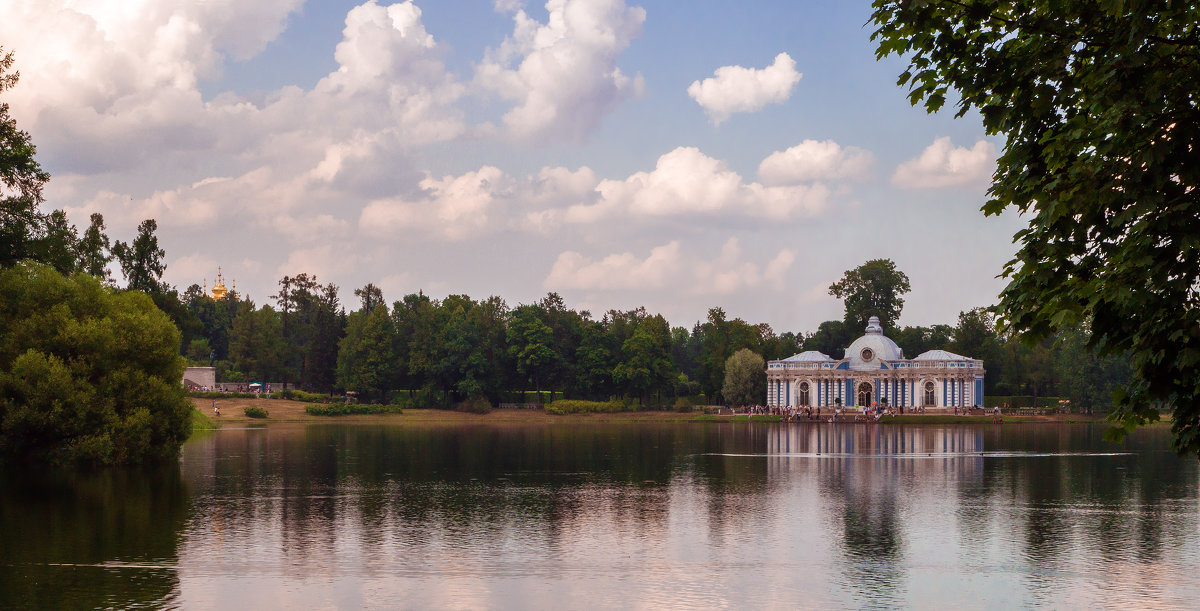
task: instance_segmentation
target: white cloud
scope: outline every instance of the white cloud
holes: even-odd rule
[[[783,249],[769,262],[764,266],[742,260],[742,251],[738,238],[732,236],[723,246],[719,255],[712,261],[693,259],[693,275],[695,279],[692,292],[700,294],[731,294],[741,291],[767,286],[780,291],[785,287],[785,276],[795,259],[795,253],[789,249]]]
[[[440,179],[427,177],[419,183],[427,192],[427,196],[418,200],[386,199],[372,201],[363,209],[359,219],[359,228],[365,233],[381,237],[390,237],[400,230],[415,228],[427,229],[449,239],[462,239],[482,232],[488,225],[492,204],[498,197],[502,197],[512,181],[496,167],[485,166],[476,171],[468,172],[460,176],[446,176]]]
[[[708,260],[702,254],[684,255],[679,240],[655,248],[643,259],[630,252],[610,254],[600,259],[590,258],[576,251],[567,251],[560,254],[543,284],[548,290],[605,291],[629,291],[669,289],[682,293],[727,295],[764,287],[782,290],[786,287],[786,275],[795,259],[795,253],[789,249],[783,249],[768,263],[761,265],[745,260],[738,238],[732,237],[727,240],[715,258]]]
[[[764,159],[759,165],[758,174],[764,184],[775,185],[794,184],[807,181],[849,179],[860,178],[866,175],[873,161],[873,155],[868,151],[855,147],[843,147],[831,140],[820,141],[812,140],[804,140],[799,144],[783,151],[776,151]]]
[[[513,135],[522,139],[539,142],[555,140],[579,141],[594,129],[606,115],[622,101],[640,94],[643,88],[642,76],[627,77],[616,65],[616,58],[640,32],[646,13],[641,7],[627,7],[623,0],[549,0],[546,4],[548,19],[546,24],[537,22],[511,2],[497,3],[498,8],[516,9],[514,31],[498,49],[490,49],[476,69],[476,81],[483,89],[493,91],[517,105],[504,116],[504,123]]]
[[[980,139],[971,149],[953,146],[949,137],[942,137],[937,139],[916,158],[905,162],[899,165],[892,177],[892,184],[902,188],[922,189],[960,186],[986,183],[994,170],[997,155],[993,144],[989,141]]]
[[[775,186],[744,182],[741,176],[727,167],[726,162],[707,156],[694,147],[679,147],[659,158],[653,171],[636,173],[623,180],[602,180],[597,187],[600,197],[596,203],[575,205],[565,210],[564,221],[578,223],[587,223],[618,215],[631,215],[646,218],[692,215],[727,216],[775,219],[793,218],[816,215],[826,209],[829,190],[824,184]]]
[[[715,70],[714,76],[700,81],[694,81],[688,88],[687,92],[708,114],[713,123],[718,125],[734,113],[758,111],[769,104],[780,103],[788,99],[792,90],[803,75],[795,70],[795,61],[786,53],[781,53],[776,56],[773,64],[763,69],[747,68],[740,66],[724,66]]]
[[[559,255],[543,284],[547,289],[616,290],[645,289],[661,288],[668,279],[675,274],[682,264],[680,257],[680,245],[678,241],[673,241],[665,245],[654,248],[645,259],[639,259],[630,252],[609,255],[597,262],[575,251],[566,251]]]

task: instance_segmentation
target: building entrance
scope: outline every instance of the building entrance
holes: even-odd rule
[[[861,406],[872,406],[873,390],[872,385],[867,382],[859,383],[857,395],[857,404]]]

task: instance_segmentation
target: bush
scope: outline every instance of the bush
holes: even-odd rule
[[[65,277],[48,266],[25,262],[0,272],[0,423],[0,462],[115,464],[174,458],[190,432],[193,408],[181,385],[185,361],[179,354],[180,332],[147,295],[134,291],[115,291],[86,273]]]
[[[478,395],[470,398],[458,405],[457,410],[477,414],[486,414],[492,412],[492,406],[489,400],[485,396]]]
[[[251,406],[244,408],[244,412],[247,417],[254,418],[268,418],[268,411],[260,407]]]
[[[556,415],[563,415],[579,413],[613,413],[623,411],[627,411],[623,402],[619,400],[601,401],[567,400],[556,400],[545,407],[545,413]]]
[[[296,389],[286,389],[278,391],[272,393],[273,398],[278,398],[313,403],[325,403],[330,400],[330,396],[322,393],[312,393]]]
[[[309,405],[305,407],[306,414],[316,416],[334,416],[376,414],[398,414],[403,412],[401,406],[394,404],[390,405],[372,404],[343,404],[329,404]]]
[[[695,408],[695,406],[690,398],[684,397],[678,397],[675,401],[673,407],[674,411],[684,413],[692,412]]]
[[[256,398],[255,393],[232,392],[210,391],[206,392],[200,391],[187,392],[188,397],[207,399],[248,398]]]

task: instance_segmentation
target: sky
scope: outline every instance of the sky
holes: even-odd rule
[[[989,218],[980,212],[1002,140],[986,136],[977,115],[926,114],[895,81],[906,65],[902,58],[875,59],[867,0],[693,1],[549,0],[344,1],[340,0],[0,0],[0,46],[13,53],[22,80],[2,98],[38,147],[38,161],[53,176],[46,190],[46,209],[64,209],[82,232],[92,212],[103,213],[111,239],[131,240],[141,219],[156,218],[167,265],[164,280],[180,289],[223,275],[256,304],[270,303],[280,277],[304,272],[337,285],[347,310],[359,307],[353,289],[375,282],[390,302],[420,290],[433,297],[501,295],[512,307],[557,291],[571,308],[601,313],[643,307],[689,329],[712,307],[778,331],[811,332],[824,320],[842,319],[842,305],[827,289],[845,272],[871,259],[890,258],[912,281],[900,325],[956,324],[958,312],[995,303],[1022,219],[1013,212]]]

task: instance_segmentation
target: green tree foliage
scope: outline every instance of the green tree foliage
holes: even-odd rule
[[[105,232],[105,224],[101,213],[92,213],[90,217],[90,224],[77,244],[79,271],[98,277],[107,283],[111,283],[111,274],[107,267],[113,258],[109,239]]]
[[[622,358],[613,371],[614,382],[622,387],[629,395],[642,397],[644,404],[652,393],[669,387],[675,377],[675,372],[670,359],[671,342],[669,325],[660,314],[642,319],[630,338],[622,344]]]
[[[904,273],[898,270],[890,259],[875,259],[845,273],[843,278],[829,287],[829,294],[843,300],[845,305],[845,324],[853,333],[865,329],[871,316],[877,316],[885,332],[894,329],[903,309],[903,295],[910,291],[909,279]]]
[[[76,275],[68,279],[45,265],[25,263],[0,272],[0,454],[6,461],[120,463],[132,463],[175,456],[189,432],[191,407],[180,386],[184,363],[179,354],[180,335],[168,319],[144,294],[112,291],[90,275]]]
[[[338,347],[345,330],[346,316],[340,305],[337,286],[331,283],[327,285],[318,284],[317,277],[302,273],[292,277],[284,276],[279,282],[279,293],[273,297],[279,306],[284,337],[288,347],[288,362],[284,372],[284,383],[294,381],[304,388],[331,392],[335,384]]]
[[[743,348],[728,358],[725,364],[725,378],[721,393],[729,404],[739,406],[765,404],[767,382],[765,372],[765,361],[761,356],[749,349]]]
[[[541,319],[538,306],[524,305],[517,307],[511,314],[507,331],[508,348],[510,356],[515,362],[517,371],[528,381],[532,383],[535,390],[541,391],[541,381],[546,379],[561,358],[555,350],[554,333]]]
[[[1165,0],[1122,2],[1023,0],[924,1],[875,0],[873,17],[878,56],[905,55],[910,64],[898,82],[909,87],[911,101],[935,113],[952,89],[957,97],[957,117],[978,110],[987,133],[1004,136],[1005,144],[983,212],[994,215],[1013,207],[1029,219],[1029,226],[1015,235],[1020,248],[1003,273],[1009,280],[998,305],[1007,326],[1035,341],[1086,323],[1091,326],[1090,345],[1104,355],[1129,353],[1136,376],[1118,395],[1118,409],[1112,416],[1127,429],[1158,419],[1157,402],[1171,403],[1177,451],[1200,453],[1200,188],[1200,166],[1197,162],[1200,121],[1195,84],[1200,81],[1200,4]]]
[[[842,321],[827,321],[820,324],[815,332],[804,340],[803,350],[815,350],[836,359],[842,358],[845,349],[861,332],[855,333]]]
[[[18,129],[16,122],[9,114],[9,104],[0,101],[0,267],[9,267],[24,259],[37,259],[45,229],[46,218],[37,209],[43,201],[43,188],[50,175],[42,169],[35,159],[36,148],[27,132]],[[13,52],[6,53],[0,46],[0,93],[14,87],[19,79],[19,73],[11,70],[14,60]]]
[[[391,318],[381,296],[372,310],[360,310],[349,315],[345,335],[340,341],[337,365],[337,384],[342,388],[360,393],[360,398],[369,401],[382,398],[386,392],[394,387],[396,362],[393,350],[395,344]],[[368,300],[364,299],[364,307]]]
[[[165,260],[165,251],[160,247],[156,236],[157,222],[153,219],[146,219],[139,224],[137,235],[131,243],[126,243],[119,240],[112,246],[112,253],[118,261],[126,280],[128,289],[151,294],[163,292],[166,287],[161,283],[161,278],[166,269]]]
[[[284,376],[287,348],[282,331],[282,321],[276,312],[267,304],[258,309],[246,312],[236,317],[233,321],[229,342],[228,358],[232,361],[233,367],[245,375],[248,381],[271,382],[282,380]]]

